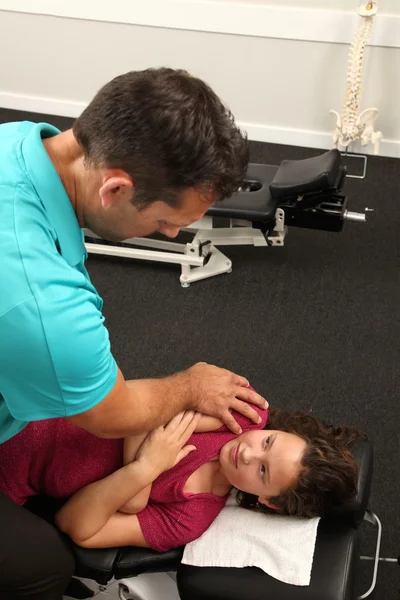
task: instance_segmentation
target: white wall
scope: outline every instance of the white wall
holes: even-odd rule
[[[306,8],[321,9],[343,10],[350,11],[356,10],[358,6],[367,4],[368,0],[250,0],[253,3],[268,5],[293,6]],[[376,0],[379,10],[383,12],[400,14],[400,4],[399,0]],[[238,2],[244,2],[241,0],[234,0]],[[243,1],[248,2],[248,0]]]
[[[93,2],[35,0],[35,9],[44,14],[29,14],[31,3],[26,0],[0,0],[0,106],[71,116],[77,116],[99,87],[112,77],[127,70],[166,65],[185,68],[208,81],[232,109],[238,121],[249,133],[250,139],[327,148],[331,146],[332,120],[328,113],[330,108],[341,109],[344,97],[348,47],[357,18],[347,12],[321,10],[321,4],[328,5],[328,0],[279,0],[279,6],[267,6],[269,0],[248,2],[229,0],[202,3],[198,0],[162,0],[156,16],[157,26],[144,26],[152,20],[151,0],[146,0],[146,7],[137,1],[129,4],[132,10],[126,10],[126,2],[115,0],[108,5]],[[400,120],[397,115],[400,101],[400,17],[389,17],[381,13],[377,19],[371,46],[367,52],[365,81],[361,107],[377,106],[380,110],[379,126],[384,135],[381,154],[400,157]],[[108,22],[108,18],[121,19],[142,25]],[[181,7],[179,15],[167,10],[168,4]],[[382,0],[381,4],[393,8],[397,0]],[[343,0],[342,4],[353,5],[353,0]],[[329,6],[337,5],[337,1],[329,0]],[[245,24],[244,14],[252,15]],[[56,11],[63,16],[48,16]],[[172,28],[175,17],[178,29]],[[246,28],[240,34],[242,23]],[[199,6],[202,11],[194,15]]]

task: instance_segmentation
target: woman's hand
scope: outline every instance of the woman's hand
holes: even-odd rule
[[[152,471],[158,475],[168,470],[177,464],[191,452],[197,448],[194,445],[184,446],[194,431],[202,414],[193,411],[179,412],[167,425],[158,427],[148,435],[136,454],[136,460],[147,471]]]

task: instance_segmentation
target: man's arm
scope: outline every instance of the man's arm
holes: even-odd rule
[[[144,434],[167,422],[176,414],[191,407],[191,396],[189,388],[189,378],[185,372],[160,379],[153,379],[125,381],[122,373],[118,369],[117,381],[110,393],[97,405],[85,412],[68,417],[71,422],[91,432],[100,437],[115,438]]]
[[[112,355],[108,332],[104,325],[97,297],[81,283],[81,275],[66,267],[65,261],[49,247],[41,253],[47,256],[49,268],[32,274],[36,290],[50,289],[52,293],[32,295],[8,311],[1,325],[4,352],[2,358],[2,395],[9,411],[15,419],[28,422],[43,419],[63,417],[100,437],[118,438],[148,432],[182,410],[191,409],[221,419],[233,432],[239,433],[239,428],[230,410],[234,410],[256,420],[258,415],[245,403],[263,405],[264,399],[247,388],[248,383],[246,379],[227,370],[203,363],[199,363],[178,374],[158,379],[136,380],[128,387]]]
[[[158,379],[134,380],[126,382],[119,369],[116,383],[110,393],[94,407],[86,411],[67,418],[73,423],[100,437],[119,438],[149,432],[156,427],[169,421],[174,415],[183,410],[194,409],[202,413],[219,419],[235,433],[241,433],[240,428],[231,412],[233,409],[257,423],[259,418],[258,414],[249,406],[248,402],[262,407],[266,406],[266,402],[259,394],[248,388],[247,380],[226,370],[204,363],[198,363],[189,369],[171,376]]]

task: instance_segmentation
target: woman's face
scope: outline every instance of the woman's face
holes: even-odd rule
[[[269,498],[278,495],[295,484],[299,474],[301,462],[307,443],[297,435],[281,431],[271,430],[254,430],[241,435],[224,445],[219,455],[222,471],[232,485],[238,489],[258,496],[258,501],[273,508],[273,505],[268,502]]]

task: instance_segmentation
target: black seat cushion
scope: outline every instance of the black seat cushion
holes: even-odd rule
[[[75,570],[74,574],[79,577],[95,580],[99,584],[105,585],[114,577],[115,567],[117,563],[120,552],[119,548],[93,549],[82,548],[78,546],[69,539],[68,540],[69,544],[74,555],[75,561]]]
[[[346,521],[356,526],[360,524],[363,519],[368,506],[373,474],[373,448],[371,443],[368,439],[364,439],[357,442],[353,447],[352,451],[357,463],[359,471],[357,490],[356,497],[350,501],[344,506],[331,515]]]
[[[270,185],[271,196],[277,200],[306,193],[332,189],[340,185],[340,181],[343,179],[344,171],[340,152],[336,149],[334,149],[315,157],[307,159],[292,161],[287,160],[283,161]]]
[[[319,526],[310,585],[303,587],[289,585],[273,578],[258,568],[228,568],[194,567],[180,564],[177,575],[178,586],[181,600],[286,600],[354,600],[357,570],[360,555],[357,529],[346,525],[322,519]]]
[[[176,571],[180,564],[183,553],[183,548],[179,548],[164,552],[157,552],[153,550],[145,548],[129,547],[122,548],[118,557],[115,567],[114,574],[117,579],[125,578],[139,575],[142,573],[151,573],[172,571]]]
[[[276,166],[257,164],[251,163],[248,167],[244,188],[247,182],[255,184],[247,187],[255,187],[254,191],[239,191],[226,200],[216,202],[207,212],[207,216],[218,217],[222,217],[247,220],[259,223],[267,223],[275,221],[275,214],[277,207],[277,201],[272,198],[270,193],[269,186],[273,179],[277,170]]]

